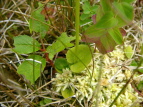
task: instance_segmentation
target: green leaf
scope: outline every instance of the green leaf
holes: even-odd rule
[[[143,73],[143,69],[138,69],[140,73]]]
[[[134,53],[134,49],[133,51],[132,46],[126,46],[124,49],[125,54],[127,58],[131,59]]]
[[[134,66],[137,67],[138,65],[138,63],[134,60],[133,59],[130,65],[130,66]]]
[[[56,42],[55,42],[50,46],[46,49],[49,54],[49,58],[52,60],[55,54],[63,50],[68,47],[72,47],[74,45],[71,43],[69,43],[75,39],[75,37],[68,37],[66,33],[64,33],[66,32],[62,33],[60,37],[57,38]]]
[[[136,0],[120,0],[123,2],[129,3],[130,4],[134,2]]]
[[[123,38],[121,33],[119,29],[117,28],[112,28],[114,29],[109,29],[108,32],[117,44],[121,45],[122,43],[123,45]]]
[[[126,24],[130,24],[133,19],[134,16],[133,11],[133,7],[129,4],[125,2],[117,3],[119,2],[114,2],[113,5],[114,11],[117,15],[117,16],[123,20]]]
[[[112,28],[116,26],[118,22],[119,21],[115,18],[113,13],[111,12],[106,12],[102,17],[96,24],[96,27],[99,28],[103,28],[107,29],[108,28]]]
[[[109,0],[100,0],[100,3],[104,12],[111,11],[111,1]]]
[[[96,13],[96,22],[97,22],[101,19],[104,14],[104,12],[101,6],[99,6]]]
[[[35,32],[39,32],[41,37],[42,37],[43,39],[46,34],[49,28],[50,27],[46,24],[48,24],[45,20],[45,19],[44,15],[41,14],[42,8],[43,10],[43,5],[41,5],[37,8],[39,9],[35,9],[31,14],[31,17],[33,17],[29,20],[29,24],[30,32],[35,31]]]
[[[81,20],[84,20],[90,17],[89,15],[83,13],[80,17]]]
[[[137,85],[138,90],[142,91],[143,89],[143,81],[139,81],[141,82]]]
[[[121,2],[125,2],[130,4],[134,2],[136,0],[121,0],[119,1]],[[120,0],[118,0],[113,0],[117,2]]]
[[[91,6],[91,11],[92,15],[93,15],[97,13],[97,10],[99,6],[97,5],[93,5],[95,6]]]
[[[51,101],[53,100],[46,98],[41,101],[40,102],[40,106],[53,102]]]
[[[90,49],[87,45],[79,45],[78,48],[77,52],[75,47],[74,47],[68,50],[67,54],[66,55],[67,61],[71,64],[70,68],[72,71],[73,72],[78,73],[85,69],[86,67],[90,62],[92,58],[92,51],[94,50]]]
[[[100,38],[100,43],[101,41],[100,45],[97,41],[96,45],[97,43],[97,47],[102,54],[105,54],[114,50],[114,48],[116,45],[116,43],[115,42],[109,34],[105,35]]]
[[[62,70],[70,67],[69,66],[69,65],[66,59],[64,58],[57,58],[55,61],[55,67],[58,72],[60,73],[64,72]]]
[[[86,29],[85,33],[84,34],[84,35],[88,35],[90,37],[99,37],[107,33],[107,30],[105,29],[97,28],[96,25],[97,24],[93,25]]]
[[[84,14],[89,14],[91,11],[91,6],[89,2],[90,1],[86,1],[86,3],[85,1],[82,7],[84,11]]]
[[[30,37],[26,35],[22,35],[14,37],[14,44],[15,48],[12,50],[20,54],[26,54],[38,51],[40,48],[40,43],[31,37]]]
[[[74,95],[74,91],[70,88],[66,88],[65,90],[61,90],[62,95],[65,99],[66,98],[70,97]]]
[[[127,24],[121,17],[117,15],[116,18],[118,21],[117,27],[121,28],[122,27],[126,26]]]
[[[46,67],[46,60],[40,56],[36,55],[34,55],[36,56],[32,55],[28,57],[29,58],[25,60],[18,68],[17,72],[20,74],[24,75],[26,79],[30,81],[32,85],[33,83],[34,85],[34,83],[39,76],[40,76],[41,72],[42,70],[43,72],[45,65]]]

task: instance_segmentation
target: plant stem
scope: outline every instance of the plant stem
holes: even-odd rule
[[[76,35],[75,33],[76,37],[76,41],[75,48],[76,46],[76,51],[77,53],[79,42],[79,31],[80,21],[79,17],[80,19],[80,0],[76,0],[75,3],[75,29]]]
[[[99,107],[99,101],[100,103],[99,99],[101,90],[101,80],[103,72],[102,70],[103,64],[102,65],[103,59],[103,54],[100,60],[100,64],[98,78],[98,83],[96,87],[96,89],[93,94],[91,101],[91,105],[90,103],[89,107],[92,107],[94,97],[95,99],[96,97],[96,100],[95,107]]]

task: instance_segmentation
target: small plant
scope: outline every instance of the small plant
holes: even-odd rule
[[[133,46],[135,44],[130,44],[132,40],[128,40],[129,34],[126,38],[128,32],[124,29],[133,24],[134,14],[134,9],[133,5],[136,0],[101,0],[97,1],[91,0],[46,0],[45,2],[37,1],[32,2],[26,1],[32,7],[31,16],[25,15],[25,17],[29,17],[28,22],[30,34],[23,34],[13,37],[14,41],[12,51],[20,57],[20,63],[16,65],[18,75],[23,79],[30,90],[36,90],[30,92],[33,93],[27,96],[21,96],[25,99],[35,93],[35,96],[30,100],[25,100],[30,106],[57,106],[56,103],[63,104],[62,106],[67,106],[68,105],[73,106],[75,105],[91,107],[110,107],[115,106],[128,107],[128,105],[137,107],[142,99],[141,95],[143,87],[143,81],[138,76],[143,73],[142,66],[142,58],[134,58],[136,52]],[[139,98],[137,105],[133,102]],[[41,89],[49,84],[48,88]],[[142,50],[137,53],[143,53]],[[24,100],[17,101],[20,103]],[[44,94],[46,91],[49,94]],[[65,105],[62,103],[66,101]],[[40,96],[39,93],[42,93]]]

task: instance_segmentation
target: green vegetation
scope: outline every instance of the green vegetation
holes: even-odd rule
[[[23,106],[38,107],[56,107],[60,106],[67,107],[113,107],[142,107],[143,96],[142,94],[143,90],[142,69],[143,61],[142,57],[143,51],[142,39],[143,30],[141,20],[142,22],[142,1],[138,0],[69,0],[47,0],[43,1],[33,0],[27,0],[21,1],[13,0],[9,2],[6,0],[4,1],[0,1],[1,10],[0,23],[2,23],[0,32],[2,35],[0,38],[0,65],[2,65],[0,68],[0,92],[1,98],[0,103],[6,106],[19,107],[17,106],[25,107]]]

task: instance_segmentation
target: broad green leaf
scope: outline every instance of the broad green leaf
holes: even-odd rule
[[[46,24],[48,24],[45,20],[45,19],[44,15],[41,14],[42,8],[43,10],[43,5],[41,5],[37,8],[39,9],[35,9],[31,14],[31,18],[32,17],[29,21],[29,27],[31,32],[34,31],[40,33],[40,35],[43,39],[46,34],[49,28],[50,27]]]
[[[132,46],[128,45],[130,46],[126,46],[124,49],[125,54],[127,58],[131,59],[134,53],[134,49],[133,51]]]
[[[96,45],[97,43],[97,47],[102,54],[103,54],[113,51],[115,46],[116,46],[116,43],[115,42],[109,34],[102,36],[100,39],[101,44],[100,45],[97,41]]]
[[[97,22],[101,19],[104,14],[104,12],[101,6],[99,6],[96,13],[96,22]]]
[[[77,52],[75,47],[74,47],[68,50],[68,51],[66,55],[67,61],[71,64],[70,68],[72,71],[73,72],[78,73],[85,69],[86,67],[90,62],[92,58],[92,49],[91,49],[86,45],[79,45],[78,48]]]
[[[111,1],[109,0],[100,0],[100,3],[104,12],[111,11]]]
[[[54,63],[56,70],[60,73],[64,72],[62,70],[70,67],[69,66],[69,65],[66,59],[64,58],[57,58],[55,61],[55,65]]]
[[[121,3],[115,2],[113,4],[114,11],[117,15],[117,16],[123,20],[126,24],[130,24],[133,19],[134,16],[133,11],[133,7],[129,4],[125,2],[119,2]]]
[[[123,38],[121,33],[119,29],[117,28],[112,28],[114,29],[109,29],[108,32],[116,43],[120,45],[123,44]]]
[[[118,21],[117,27],[121,28],[122,27],[126,26],[127,24],[121,17],[117,15],[116,18]]]
[[[56,42],[55,42],[50,46],[46,49],[49,54],[49,58],[52,60],[55,54],[63,50],[68,47],[72,47],[74,45],[71,43],[70,42],[76,38],[74,37],[68,37],[66,33],[64,33],[66,32],[62,33],[60,37],[57,38]]]
[[[102,17],[96,24],[96,27],[99,28],[105,28],[103,29],[111,28],[115,27],[118,23],[118,20],[115,18],[113,13],[111,12],[106,12]]]
[[[103,35],[107,33],[107,30],[106,29],[98,28],[97,29],[96,25],[97,24],[93,25],[86,29],[86,32],[85,30],[84,35],[88,35],[90,37],[101,37],[99,36]]]
[[[62,95],[65,99],[66,98],[70,97],[74,95],[74,91],[70,88],[66,88],[65,90],[61,90]]]
[[[18,53],[21,54],[26,54],[38,51],[40,48],[40,43],[31,37],[30,37],[26,35],[22,35],[14,37],[14,44],[15,48],[13,50]]]
[[[26,79],[30,81],[32,85],[33,83],[34,85],[34,83],[40,75],[41,73],[42,70],[43,72],[45,65],[46,67],[46,60],[40,56],[36,55],[35,56],[33,55],[29,57],[28,56],[28,60],[27,58],[18,68],[17,72],[20,74],[24,75]]]

